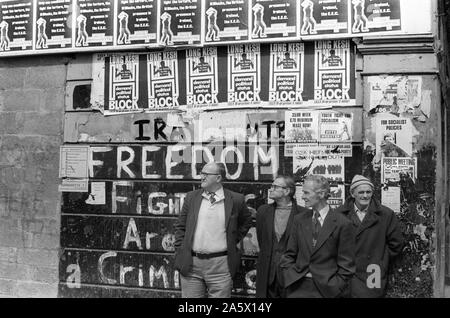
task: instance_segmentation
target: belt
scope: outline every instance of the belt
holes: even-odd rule
[[[192,256],[194,256],[201,259],[208,259],[218,257],[225,256],[227,255],[227,251],[211,253],[206,254],[200,253],[199,253],[192,251]]]

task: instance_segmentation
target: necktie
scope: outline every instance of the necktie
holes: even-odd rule
[[[321,229],[321,225],[319,219],[320,215],[319,212],[315,211],[314,212],[313,219],[312,224],[313,222],[313,248],[316,245],[320,229]]]
[[[209,192],[210,197],[209,198],[209,199],[212,205],[213,204],[216,202],[215,196],[214,198],[215,194],[214,192]]]

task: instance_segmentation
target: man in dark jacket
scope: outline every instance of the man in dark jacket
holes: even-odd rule
[[[395,257],[401,253],[403,245],[403,239],[400,227],[396,217],[393,211],[387,207],[382,205],[372,197],[374,187],[370,180],[360,175],[355,175],[350,186],[350,192],[352,197],[336,210],[346,216],[352,223],[355,230],[356,238],[356,273],[351,282],[351,296],[361,298],[372,298],[384,296],[387,282],[389,262]]]
[[[260,249],[257,262],[256,289],[256,297],[267,298],[283,298],[286,296],[282,284],[280,275],[277,275],[279,262],[281,256],[285,251],[294,216],[302,212],[307,212],[308,210],[296,204],[295,197],[296,184],[292,177],[285,176],[279,176],[273,182],[268,194],[270,199],[275,201],[271,204],[266,204],[259,207],[256,218],[256,227],[258,243]]]
[[[348,289],[348,284],[355,271],[354,258],[355,241],[353,229],[351,222],[341,214],[331,210],[327,202],[331,190],[327,179],[322,176],[313,175],[307,177],[303,185],[303,198],[306,207],[313,209],[294,217],[292,228],[286,251],[283,255],[280,262],[280,270],[283,276],[283,282],[286,289],[287,298],[328,298],[345,297]]]
[[[175,224],[175,267],[180,273],[181,289],[183,298],[201,298],[207,296],[217,298],[231,298],[232,282],[240,263],[240,253],[237,248],[237,244],[244,238],[252,224],[252,216],[246,205],[244,195],[233,192],[223,188],[222,183],[226,176],[225,166],[221,163],[208,163],[203,168],[201,174],[201,185],[202,189],[190,192],[187,194],[177,222]]]

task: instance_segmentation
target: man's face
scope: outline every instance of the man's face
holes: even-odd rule
[[[278,178],[273,181],[271,188],[269,190],[269,198],[273,200],[281,199],[281,198],[285,197],[289,194],[289,190],[286,185],[285,180],[282,178]]]
[[[206,164],[203,168],[200,174],[201,176],[201,187],[204,189],[208,189],[215,186],[219,184],[221,179],[220,174],[218,167],[214,164]]]
[[[373,188],[369,185],[360,185],[354,189],[351,195],[355,200],[355,204],[357,205],[358,209],[363,210],[367,207],[368,207],[371,201],[373,193]]]
[[[306,181],[303,186],[303,193],[302,198],[305,202],[305,206],[309,208],[313,208],[319,204],[320,202],[324,200],[325,196],[324,191],[319,189],[316,189],[313,181]]]

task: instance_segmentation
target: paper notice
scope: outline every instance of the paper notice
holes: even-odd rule
[[[58,190],[60,192],[88,192],[88,179],[63,179],[61,185],[59,185]]]
[[[59,177],[62,178],[66,177],[71,178],[88,178],[88,160],[89,146],[60,146],[60,166]]]
[[[96,205],[102,205],[106,204],[105,196],[105,182],[92,182],[91,185],[91,190],[88,198],[85,202],[87,203],[85,204]]]
[[[388,187],[382,189],[382,205],[384,205],[388,207],[394,211],[396,213],[400,213],[400,187]]]

